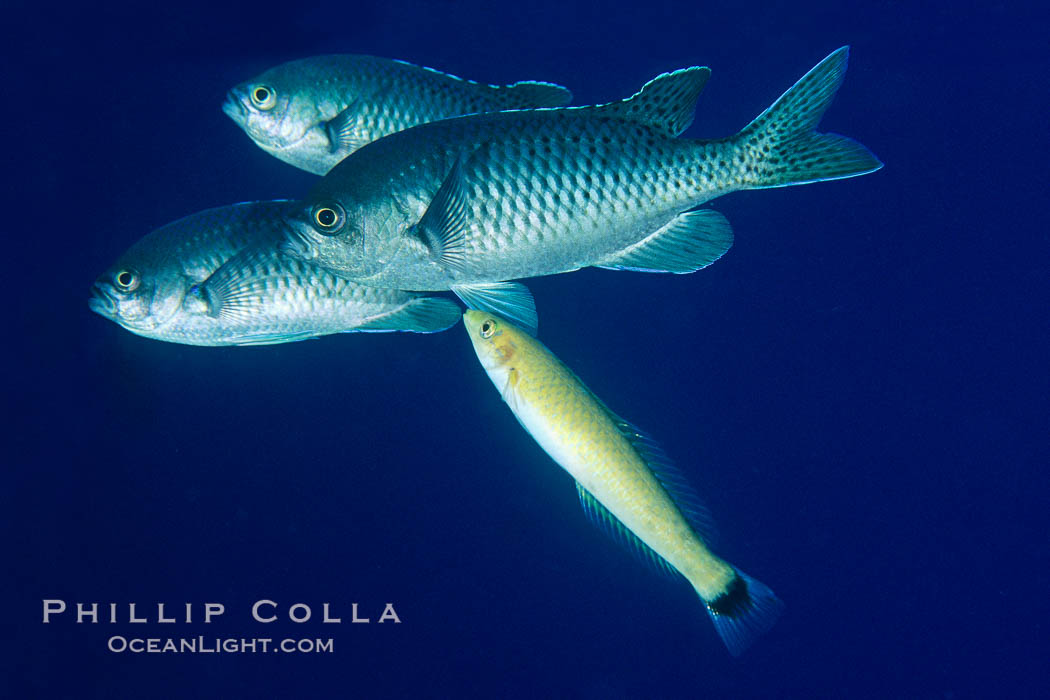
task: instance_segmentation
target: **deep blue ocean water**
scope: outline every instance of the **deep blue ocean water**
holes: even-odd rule
[[[5,488],[0,493],[13,591],[6,596],[5,697],[991,697],[1044,697],[1050,684],[1050,550],[1048,506],[1046,119],[1046,12],[1021,3],[486,3],[470,1],[203,6],[153,2],[138,8],[9,7],[6,11],[5,171],[7,291]],[[719,138],[742,127],[830,51],[852,44],[851,69],[821,127],[859,139],[887,164],[877,174],[845,181],[729,195],[712,204],[733,223],[737,241],[727,256],[701,273],[681,276],[585,271],[529,281],[539,306],[541,338],[615,410],[649,431],[692,479],[719,523],[718,553],[775,590],[787,606],[781,621],[739,660],[728,656],[691,589],[651,575],[586,521],[570,481],[519,427],[478,364],[461,325],[439,335],[358,334],[263,348],[200,349],[140,339],[87,310],[93,279],[140,235],[192,212],[245,200],[303,196],[316,179],[263,154],[218,108],[228,87],[283,61],[321,53],[364,53],[410,60],[484,82],[544,79],[571,87],[578,105],[623,98],[660,72],[700,63],[714,70],[687,136]],[[333,639],[333,653],[141,654],[108,652],[110,638],[197,637]],[[76,624],[70,612],[42,624],[44,599],[121,604],[121,623]],[[281,621],[261,625],[249,615],[255,601],[275,600]],[[192,602],[194,623],[156,623],[157,602],[179,613]],[[286,619],[293,603],[310,605],[314,618],[299,625]],[[199,621],[206,602],[224,603],[226,613],[208,625]],[[376,623],[385,603],[393,603],[402,623]],[[130,601],[151,622],[127,624]],[[324,603],[343,624],[319,623]],[[353,603],[372,624],[350,624]]]

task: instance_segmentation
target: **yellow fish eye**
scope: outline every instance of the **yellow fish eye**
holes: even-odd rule
[[[140,280],[138,275],[134,272],[129,270],[122,270],[115,275],[114,279],[118,287],[123,291],[127,292],[134,291],[139,285]]]
[[[317,230],[324,235],[335,235],[342,227],[345,221],[345,213],[342,207],[337,203],[332,202],[323,204],[314,208],[312,216],[313,222]]]
[[[497,325],[494,319],[488,319],[482,323],[480,330],[481,338],[486,339],[491,338],[494,333],[495,333]]]
[[[268,86],[259,84],[251,88],[249,95],[254,106],[262,110],[270,110],[276,105],[276,93],[274,89]]]

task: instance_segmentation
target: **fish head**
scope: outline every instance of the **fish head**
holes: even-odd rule
[[[155,339],[197,345],[217,345],[230,335],[229,322],[219,314],[208,284],[220,270],[228,270],[240,253],[250,246],[275,252],[287,232],[286,214],[297,209],[298,202],[277,200],[262,202],[248,202],[200,211],[165,225],[147,234],[134,244],[94,282],[89,308],[138,335]]]
[[[504,375],[510,376],[514,358],[520,355],[527,345],[524,332],[500,317],[489,312],[469,309],[464,313],[463,322],[482,365],[499,387],[507,383],[498,379]]]
[[[254,206],[249,204],[210,210],[189,216],[154,230],[135,243],[95,281],[89,303],[91,310],[136,334],[157,339],[169,339],[188,315],[200,312],[193,305],[202,306],[190,291],[239,249],[241,232],[253,224]]]
[[[190,285],[184,275],[151,265],[145,260],[136,260],[125,256],[95,280],[88,304],[91,310],[115,322],[133,333],[149,337],[158,337],[164,328],[171,324],[179,312]]]
[[[267,71],[254,79],[235,86],[228,92],[222,110],[236,123],[263,149],[280,158],[283,151],[290,149],[302,150],[305,145],[322,152],[329,150],[330,144],[324,129],[326,122],[338,112],[338,106],[317,98],[309,87],[310,76],[297,73],[294,65],[287,64]]]
[[[400,246],[398,222],[403,218],[381,207],[366,207],[347,194],[343,193],[338,196],[324,194],[306,199],[296,216],[286,217],[289,234],[282,249],[285,254],[293,258],[329,269],[347,278],[360,281],[378,276],[388,268]],[[393,234],[387,229],[394,226]]]

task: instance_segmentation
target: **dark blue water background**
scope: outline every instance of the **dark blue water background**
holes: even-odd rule
[[[1047,486],[1046,50],[1043,11],[1017,3],[798,3],[344,2],[227,7],[153,3],[133,8],[9,7],[4,109],[7,292],[5,526],[13,593],[5,597],[10,697],[428,697],[1037,697],[1046,691],[1050,628]],[[657,437],[705,496],[722,530],[718,552],[774,589],[788,606],[779,624],[738,661],[728,656],[692,591],[646,572],[585,520],[570,481],[518,426],[479,366],[461,325],[441,335],[348,335],[277,347],[204,349],[143,340],[88,312],[90,282],[132,242],[154,228],[200,209],[246,200],[303,196],[315,180],[256,149],[219,109],[226,88],[284,60],[322,53],[368,53],[414,61],[489,83],[541,78],[570,86],[580,104],[623,98],[659,72],[700,63],[714,69],[688,136],[724,136],[738,130],[829,52],[846,42],[853,46],[849,74],[822,126],[865,142],[887,165],[882,172],[854,180],[726,196],[713,205],[733,222],[737,242],[727,257],[698,274],[672,277],[591,270],[528,282],[539,305],[542,339],[610,405]],[[333,638],[334,654],[136,655],[105,650],[111,635]],[[210,625],[40,623],[44,598],[107,603],[225,603],[227,613]],[[251,622],[248,608],[261,599],[331,607],[343,625]],[[394,602],[402,624],[374,624],[386,602]],[[354,602],[373,624],[348,624]]]

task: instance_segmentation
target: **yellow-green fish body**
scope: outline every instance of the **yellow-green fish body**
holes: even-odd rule
[[[705,513],[658,446],[637,429],[613,413],[562,363],[541,343],[505,320],[469,309],[463,319],[480,361],[513,413],[543,449],[576,480],[582,503],[592,517],[635,545],[659,566],[673,569],[687,579],[704,602],[724,642],[735,656],[774,623],[783,605],[767,587],[743,574],[708,550],[701,533]]]

